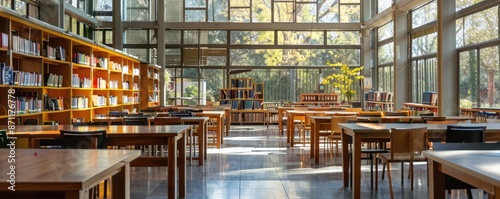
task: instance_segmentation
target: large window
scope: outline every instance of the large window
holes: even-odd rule
[[[126,0],[122,2],[126,5],[123,6],[126,7],[126,8],[123,14],[124,16],[124,20],[127,21],[156,21],[156,0]]]
[[[499,28],[498,30],[499,19],[498,6],[496,6],[468,16],[456,20],[457,28],[457,47],[460,47],[482,42],[488,41],[499,37]]]
[[[393,36],[393,21],[379,27],[377,32],[378,37],[377,48],[377,73],[378,91],[390,92],[393,91],[394,65],[393,67],[394,57],[394,51],[393,47],[394,45],[392,40]]]
[[[437,92],[437,59],[433,57],[433,58],[422,59],[412,60],[411,74],[412,98],[412,102],[418,103],[422,103],[422,96],[423,92]]]

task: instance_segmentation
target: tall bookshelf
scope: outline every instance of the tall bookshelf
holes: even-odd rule
[[[141,72],[142,75],[143,73],[143,78],[141,78],[141,98],[140,102],[141,106],[141,109],[146,109],[151,107],[155,107],[159,106],[159,74],[160,66],[151,64],[143,63],[142,63],[140,68]],[[147,74],[147,77],[144,75]]]
[[[255,83],[252,78],[231,78],[230,81],[230,88],[220,89],[220,104],[230,104],[231,108],[232,116],[232,122],[237,123],[264,123],[265,119],[265,111],[262,107],[264,100],[264,83]]]
[[[3,66],[3,72],[12,73],[12,81],[3,81],[11,78],[1,77],[0,92],[4,97],[0,99],[0,120],[1,124],[7,124],[9,107],[6,95],[10,88],[15,89],[16,103],[15,118],[16,124],[23,123],[28,119],[38,119],[40,125],[47,121],[56,121],[62,124],[71,124],[71,118],[82,118],[86,121],[91,121],[96,114],[107,114],[111,111],[130,111],[139,110],[139,91],[140,77],[139,62],[136,58],[79,36],[67,33],[62,30],[43,23],[37,23],[36,19],[26,19],[17,13],[0,12],[0,62]]]

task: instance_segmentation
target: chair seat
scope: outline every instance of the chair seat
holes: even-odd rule
[[[409,157],[410,157],[409,153],[402,153],[394,154],[394,156],[392,160],[391,158],[391,154],[389,153],[381,153],[377,155],[377,158],[383,159],[390,162],[400,162],[405,161],[403,162],[409,161]],[[425,161],[426,159],[424,156],[420,155],[415,155],[413,161]]]

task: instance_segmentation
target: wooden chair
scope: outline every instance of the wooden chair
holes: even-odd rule
[[[346,123],[351,120],[356,120],[356,116],[332,116],[331,123],[331,132],[326,134],[327,137],[329,141],[330,145],[333,149],[333,142],[335,142],[336,148],[337,149],[335,151],[337,156],[339,153],[339,141],[341,141],[341,129],[338,124],[341,123]],[[330,155],[332,158],[333,154],[332,150],[330,150],[330,151]]]
[[[123,119],[125,125],[146,125],[150,124],[148,122],[148,118],[146,117],[125,117],[124,120]]]
[[[362,117],[383,117],[383,112],[373,111],[363,111],[359,113],[359,116]]]
[[[446,119],[446,117],[440,116],[421,116],[421,119],[422,123],[427,123],[429,121],[445,121]]]
[[[307,131],[311,132],[311,123],[310,116],[325,116],[325,113],[323,112],[306,112],[304,118],[304,123],[299,126],[299,142],[300,142],[304,143],[303,144],[304,147],[306,142],[306,137]],[[301,136],[302,134],[303,141],[301,141]]]
[[[391,199],[394,199],[394,196],[392,182],[392,177],[390,169],[390,164],[393,162],[409,162],[410,164],[409,168],[410,176],[411,190],[413,190],[413,162],[418,161],[426,161],[425,157],[421,156],[421,152],[427,149],[427,127],[421,128],[409,128],[405,129],[393,128],[391,130],[391,148],[390,153],[381,153],[377,155],[377,159],[382,160],[387,165],[389,184]],[[375,164],[376,171],[378,171],[378,163]],[[378,180],[376,180],[376,190],[378,187]],[[378,179],[378,172],[376,172],[376,179]]]

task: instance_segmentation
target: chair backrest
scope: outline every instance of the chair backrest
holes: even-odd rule
[[[448,143],[434,142],[433,145],[433,149],[436,150],[500,150],[500,143],[483,143],[479,142],[461,143]]]
[[[355,112],[359,113],[362,112],[362,108],[345,108],[345,111],[348,112]]]
[[[24,123],[24,125],[37,125],[39,124],[38,119],[34,118],[28,118],[30,119],[26,119]]]
[[[156,116],[157,117],[170,117],[170,113],[163,113],[159,112],[161,113],[157,113]]]
[[[109,114],[110,117],[123,117],[129,114],[128,113],[128,112],[112,111],[110,111]]]
[[[420,155],[422,151],[427,150],[427,127],[423,127],[419,128],[391,128],[391,159],[393,159],[395,155],[400,154],[409,154],[412,161],[415,155]]]
[[[484,142],[484,135],[486,130],[486,126],[464,126],[452,125],[448,125],[447,127],[446,138],[446,142],[457,142],[461,143],[466,142]]]
[[[142,112],[138,112],[140,113],[130,113],[125,116],[129,117],[139,117],[144,116],[144,113]]]
[[[108,122],[75,122],[74,121],[73,126],[108,126]]]
[[[383,112],[373,111],[362,111],[364,112],[360,112],[359,116],[362,117],[381,117],[383,116]]]
[[[192,117],[193,114],[189,112],[170,112],[170,116],[173,117]]]
[[[56,121],[44,121],[43,125],[58,125],[60,124]]]
[[[421,116],[421,119],[422,123],[427,123],[429,121],[445,121],[446,119],[446,117],[438,116]]]
[[[7,135],[7,131],[5,130],[0,130],[0,148],[7,148],[7,144],[9,144],[8,142]]]
[[[155,117],[154,120],[154,125],[175,125],[182,124],[182,118],[180,117]]]
[[[457,122],[457,120],[445,120],[441,121],[427,120],[426,123],[431,124],[456,124]]]
[[[348,123],[348,121],[352,120],[356,120],[356,116],[332,116],[331,123],[331,129],[332,133],[340,133],[341,131],[341,129],[338,124],[341,123]]]
[[[401,112],[397,111],[399,112],[384,112],[384,116],[408,116],[408,112]]]
[[[124,121],[124,125],[146,125],[150,124],[148,122],[148,118],[146,117],[125,117],[123,121]]]
[[[72,131],[60,130],[60,135],[63,147],[63,148],[84,149],[107,149],[106,134],[106,130],[88,131],[84,132],[76,131]]]

